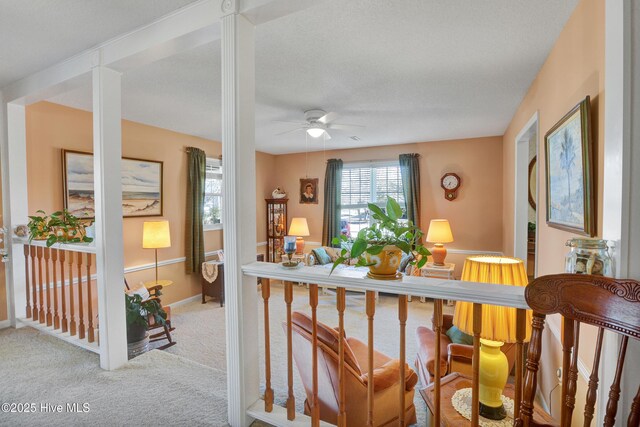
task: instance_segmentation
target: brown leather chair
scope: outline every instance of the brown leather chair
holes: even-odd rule
[[[432,320],[432,329],[422,326],[418,327],[416,331],[418,350],[415,365],[422,384],[425,386],[431,383],[433,380],[435,361],[439,359],[441,376],[454,372],[458,372],[468,376],[472,376],[472,366],[473,346],[453,343],[445,333],[452,326],[453,316],[445,314],[443,318],[442,332],[439,337],[440,341],[440,355],[436,356],[435,351],[435,341],[436,337]],[[505,344],[502,349],[508,359],[510,372],[512,370],[515,362],[515,344]]]
[[[320,420],[337,425],[339,407],[338,367],[339,363],[338,352],[339,335],[337,331],[318,321],[317,326],[318,346],[317,350],[318,360],[318,399],[320,406]],[[367,395],[368,377],[367,372],[368,348],[366,344],[352,337],[345,337],[345,395],[347,426],[365,426],[367,421]],[[399,411],[399,361],[374,350],[374,426],[383,426],[397,423]],[[312,373],[312,319],[302,312],[293,312],[292,320],[293,356],[308,397],[305,401],[305,414],[310,415],[309,403],[312,399],[313,382]],[[405,406],[405,415],[406,425],[416,423],[415,407],[413,403],[414,387],[417,382],[417,374],[406,365]],[[282,324],[286,332],[286,323]]]

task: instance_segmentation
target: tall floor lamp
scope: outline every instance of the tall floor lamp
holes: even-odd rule
[[[161,221],[145,221],[143,225],[143,248],[148,249],[155,249],[155,282],[158,283],[158,249],[163,248],[167,248],[171,246],[169,221],[163,220]]]
[[[500,351],[504,343],[516,343],[516,308],[482,304],[482,321],[479,371],[479,385],[480,415],[487,418],[497,420],[504,419],[506,414],[501,398],[509,373],[507,357]],[[494,256],[472,256],[465,260],[462,276],[462,281],[498,284],[512,286],[526,286],[528,282],[527,274],[523,261],[517,258]],[[465,302],[457,302],[453,322],[459,329],[468,334],[473,335],[473,303]],[[531,310],[527,310],[525,318],[526,328],[524,342],[530,341],[532,314]]]

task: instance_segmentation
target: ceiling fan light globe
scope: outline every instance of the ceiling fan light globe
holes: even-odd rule
[[[318,138],[318,137],[322,136],[325,131],[325,130],[320,128],[314,127],[310,128],[308,128],[307,131],[308,135],[314,138]]]

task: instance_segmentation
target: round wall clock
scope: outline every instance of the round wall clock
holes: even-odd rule
[[[461,179],[457,174],[453,173],[447,173],[442,176],[441,181],[441,186],[444,190],[445,199],[450,201],[454,200],[457,196],[457,191],[461,184]]]

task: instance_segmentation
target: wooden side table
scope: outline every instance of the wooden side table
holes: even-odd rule
[[[459,373],[453,373],[441,378],[441,426],[469,426],[471,422],[456,411],[451,402],[451,399],[457,390],[465,388],[471,388],[472,383],[472,379]],[[534,406],[534,420],[541,424],[546,424],[555,425],[558,423],[536,404]],[[425,401],[431,413],[434,414],[434,383],[419,391]],[[515,392],[513,384],[507,384],[503,392],[503,395],[513,399]]]
[[[205,296],[210,296],[218,299],[221,307],[223,307],[225,302],[224,285],[224,263],[217,261],[208,261],[218,264],[218,275],[214,281],[210,283],[203,277],[201,277],[202,304],[205,304],[206,302]]]

